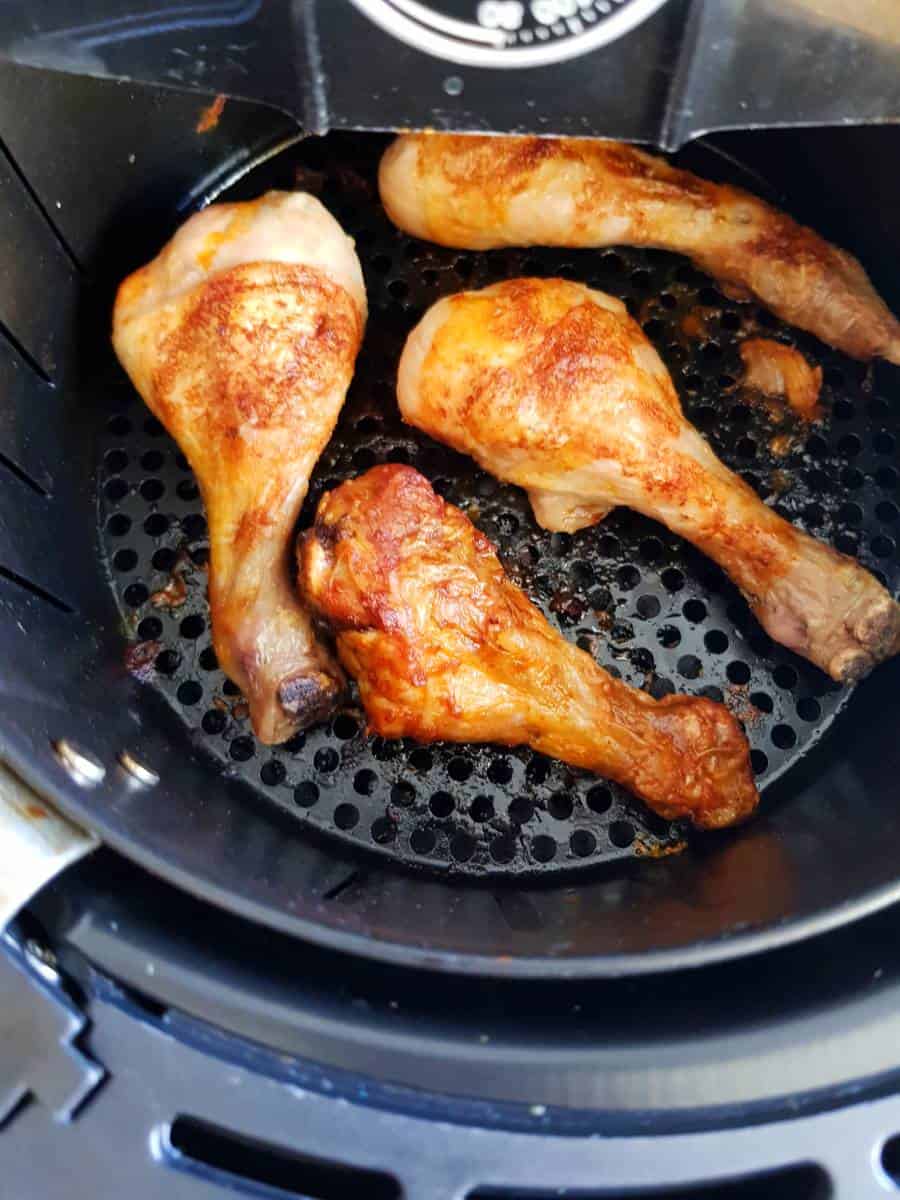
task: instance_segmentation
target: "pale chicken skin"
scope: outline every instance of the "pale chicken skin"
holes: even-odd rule
[[[573,765],[595,771],[626,786],[666,819],[688,818],[699,828],[719,828],[745,820],[758,806],[747,741],[737,721],[723,706],[702,698],[671,696],[659,701],[611,677],[584,652],[568,643],[505,575],[493,547],[460,511],[440,498],[423,476],[410,467],[394,464],[377,467],[322,497],[314,525],[298,542],[299,582],[306,600],[334,628],[340,660],[357,681],[371,730],[385,737],[527,745]]]
[[[620,244],[660,248],[683,253],[740,298],[754,297],[782,319],[812,333],[825,342],[861,360],[879,356],[900,364],[900,324],[877,294],[858,260],[741,188],[706,181],[630,145],[602,140],[429,134],[402,135],[385,152],[378,175],[381,198],[392,221],[411,235],[449,246],[475,250],[511,246],[599,247]]]
[[[537,521],[546,529],[571,532],[597,522],[615,505],[626,505],[664,523],[717,561],[738,585],[769,634],[843,683],[854,680],[900,648],[900,608],[884,588],[853,560],[797,530],[761,502],[749,486],[727,469],[684,417],[673,384],[661,360],[620,300],[565,280],[519,279],[443,299],[433,306],[409,336],[398,369],[398,397],[403,419],[478,461],[485,470],[527,489]]]
[[[215,205],[188,219],[157,258],[122,282],[114,308],[113,341],[119,358],[145,402],[180,445],[197,476],[208,517],[210,540],[209,594],[214,648],[224,672],[240,687],[248,703],[253,730],[262,742],[277,744],[330,711],[346,683],[335,659],[319,642],[294,589],[290,572],[292,535],[311,472],[332,431],[349,385],[366,318],[366,295],[352,241],[316,199],[303,193],[271,192],[253,202]]]

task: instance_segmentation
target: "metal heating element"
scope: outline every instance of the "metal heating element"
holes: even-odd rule
[[[766,636],[736,589],[713,563],[665,528],[623,509],[576,535],[550,534],[537,527],[524,494],[400,422],[394,391],[396,366],[405,337],[427,307],[441,296],[519,275],[564,275],[620,297],[639,320],[671,372],[688,418],[708,437],[717,454],[791,522],[858,559],[896,593],[899,586],[897,412],[873,385],[869,370],[782,323],[754,305],[732,303],[683,259],[667,253],[628,249],[590,251],[524,250],[466,254],[411,240],[391,226],[378,202],[374,171],[385,140],[373,135],[334,135],[309,140],[256,171],[224,198],[248,198],[270,187],[300,187],[316,193],[357,242],[370,302],[369,326],[351,390],[337,429],[314,474],[300,526],[307,526],[324,491],[382,461],[406,461],[421,471],[496,544],[507,570],[554,624],[608,670],[659,698],[676,690],[724,701],[745,725],[761,789],[783,773],[824,734],[850,693]],[[299,824],[405,864],[476,875],[545,874],[605,861],[680,849],[686,831],[655,816],[622,788],[522,748],[395,742],[367,736],[362,710],[351,702],[329,721],[276,748],[263,747],[253,739],[243,699],[219,669],[212,649],[205,592],[208,540],[198,489],[185,460],[118,371],[110,373],[98,512],[110,579],[123,617],[125,661],[169,702],[218,766],[294,816]],[[809,428],[763,407],[741,387],[740,340],[751,332],[795,345],[824,370],[823,421]],[[745,183],[739,167],[695,146],[691,165]]]

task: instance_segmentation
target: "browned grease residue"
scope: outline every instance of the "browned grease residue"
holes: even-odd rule
[[[171,609],[179,607],[185,602],[187,595],[187,586],[182,572],[173,572],[168,582],[162,589],[151,594],[150,602],[154,607]]]
[[[682,317],[680,323],[681,332],[690,339],[705,340],[715,335],[711,327],[713,320],[721,314],[719,309],[698,305],[688,310]]]
[[[196,133],[203,134],[213,130],[218,124],[226,103],[226,98],[224,94],[218,94],[211,103],[202,110],[195,128]]]
[[[41,806],[34,804],[29,804],[26,808],[26,815],[30,818],[36,820],[45,820],[49,817],[47,811]]]
[[[682,853],[687,847],[688,843],[684,839],[664,844],[648,843],[638,839],[633,843],[633,851],[636,857],[659,859]]]
[[[142,683],[149,682],[153,677],[155,660],[162,648],[161,643],[154,640],[150,640],[130,644],[126,647],[124,657],[124,665],[129,674]]]

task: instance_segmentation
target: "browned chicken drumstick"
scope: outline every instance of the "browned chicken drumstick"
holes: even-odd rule
[[[298,548],[300,585],[308,603],[334,626],[340,660],[357,681],[372,730],[386,737],[528,745],[576,766],[588,768],[629,787],[664,818],[689,817],[698,827],[719,828],[748,818],[757,805],[747,742],[735,718],[722,706],[704,698],[669,696],[659,702],[611,677],[584,652],[565,641],[506,576],[491,544],[460,511],[437,496],[426,479],[410,467],[386,464],[324,495],[313,528],[301,537]]]
[[[312,469],[331,433],[349,385],[367,314],[361,270],[351,241],[317,200],[306,194],[272,192],[253,202],[212,206],[189,219],[158,257],[123,282],[115,304],[113,338],[116,352],[147,405],[180,444],[198,478],[209,521],[211,555],[209,585],[214,645],[222,669],[244,691],[256,735],[266,743],[279,743],[329,711],[345,683],[340,667],[315,638],[309,617],[298,601],[289,572],[291,537]]]
[[[634,147],[613,141],[415,134],[398,137],[382,159],[379,181],[382,200],[392,221],[409,234],[449,246],[472,249],[528,245],[594,247],[622,244],[661,248],[683,253],[734,293],[754,297],[782,319],[808,331],[847,354],[863,359],[879,356],[900,364],[900,324],[880,299],[859,262],[776,209],[741,189],[704,180]]]
[[[900,650],[900,607],[874,578],[852,560],[790,526],[718,460],[704,439],[685,420],[673,384],[660,358],[618,299],[565,280],[517,279],[438,301],[410,334],[399,365],[398,397],[404,419],[473,458],[485,469],[527,489],[538,522],[547,529],[574,531],[598,521],[614,506],[624,504],[666,524],[716,560],[736,582],[769,634],[843,682],[859,678],[880,660]]]

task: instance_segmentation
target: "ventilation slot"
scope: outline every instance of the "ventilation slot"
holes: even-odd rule
[[[25,347],[23,343],[14,335],[6,325],[0,324],[0,336],[6,340],[15,352],[40,379],[49,386],[54,387],[55,383],[42,366]]]
[[[883,1169],[895,1185],[900,1186],[900,1135],[895,1135],[884,1144],[881,1157],[881,1164]]]
[[[297,1196],[309,1200],[345,1200],[350,1196],[364,1197],[368,1200],[398,1200],[401,1195],[399,1184],[390,1176],[372,1171],[348,1167],[294,1153],[188,1116],[178,1116],[169,1130],[169,1160],[178,1169],[206,1174],[213,1172],[222,1186],[249,1193],[260,1186],[276,1189],[286,1196]]]
[[[62,612],[69,614],[74,612],[71,606],[35,583],[0,565],[0,579],[4,579],[28,592]]]
[[[640,1191],[640,1195],[648,1200],[828,1200],[830,1189],[826,1175],[820,1168],[811,1165],[791,1168],[785,1170],[722,1183],[690,1186],[673,1190]],[[536,1191],[483,1189],[469,1194],[466,1200],[557,1200],[562,1191]],[[636,1193],[611,1193],[605,1189],[597,1192],[565,1189],[565,1195],[573,1200],[627,1200]]]
[[[0,453],[0,466],[7,470],[26,486],[42,497],[47,497],[48,493],[36,480],[11,459],[2,453]]]

